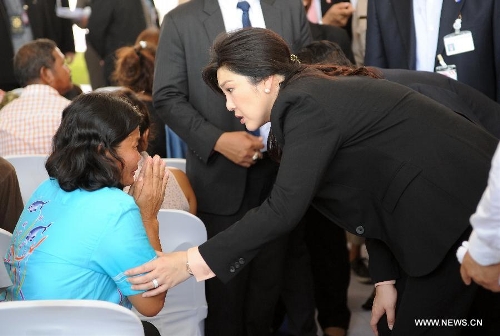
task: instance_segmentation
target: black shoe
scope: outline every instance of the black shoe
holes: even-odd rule
[[[372,294],[370,296],[361,307],[365,310],[370,311],[372,308],[375,296],[375,290],[373,290]]]
[[[357,258],[350,262],[352,271],[354,272],[354,274],[358,279],[361,283],[370,284],[372,283],[368,268],[366,264],[366,259],[364,258]]]

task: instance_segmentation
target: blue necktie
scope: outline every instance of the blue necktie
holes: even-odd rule
[[[249,3],[246,1],[241,1],[237,3],[237,8],[241,9],[243,11],[242,18],[243,28],[250,27],[251,27],[251,23],[249,17],[249,12],[248,12],[250,7]]]
[[[251,23],[249,17],[249,10],[250,6],[248,2],[246,1],[241,1],[237,3],[237,8],[241,9],[243,13],[242,16],[242,20],[243,28],[251,27]],[[258,129],[254,131],[246,131],[253,135],[258,136],[260,135],[260,130]]]

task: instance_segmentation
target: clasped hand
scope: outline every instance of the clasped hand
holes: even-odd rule
[[[164,198],[166,186],[169,175],[169,171],[166,167],[164,161],[156,154],[153,159],[147,155],[144,159],[142,168],[136,181],[132,185],[128,193],[133,196],[140,210],[143,221],[155,220]]]
[[[460,270],[461,276],[463,280],[466,285],[470,285],[472,280],[473,281],[487,289],[496,292],[500,292],[500,286],[499,282],[500,278],[500,263],[486,266],[481,265],[476,262],[471,256],[468,252],[464,256]]]
[[[216,143],[214,149],[236,164],[248,168],[257,162],[252,158],[256,152],[260,155],[260,150],[265,147],[262,142],[264,138],[251,135],[250,133],[243,131],[236,131],[234,132],[226,132],[222,134]]]
[[[376,295],[373,304],[372,311],[372,315],[370,323],[371,328],[375,335],[379,335],[378,334],[377,324],[382,316],[386,313],[388,326],[390,330],[392,330],[395,322],[395,314],[397,295],[397,291],[394,285],[390,284],[386,285],[381,285],[376,287]]]

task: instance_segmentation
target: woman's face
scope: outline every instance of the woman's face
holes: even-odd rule
[[[120,143],[117,148],[117,152],[118,156],[122,158],[124,165],[121,176],[121,184],[125,186],[131,185],[134,181],[134,173],[138,168],[138,163],[141,157],[137,147],[140,137],[139,126],[134,131],[129,134],[127,138]]]
[[[217,71],[218,84],[226,98],[226,106],[229,111],[234,112],[235,116],[240,119],[241,123],[246,125],[246,128],[251,131],[255,131],[261,126],[270,120],[270,114],[276,95],[267,87],[268,83],[264,80],[256,84],[252,84],[247,77],[235,73],[229,70],[225,67],[221,67]]]

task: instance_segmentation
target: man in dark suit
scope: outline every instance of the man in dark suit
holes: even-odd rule
[[[0,89],[7,91],[20,87],[14,76],[13,69],[13,60],[15,52],[12,40],[12,25],[11,21],[13,16],[9,14],[8,5],[14,7],[18,4],[27,16],[28,20],[23,23],[24,29],[30,29],[32,34],[32,39],[45,38],[53,40],[66,57],[72,59],[75,51],[74,40],[71,21],[57,17],[55,12],[56,0],[45,0],[43,1],[31,0],[20,1],[16,0],[2,0],[0,3],[0,39],[1,43],[0,50]],[[62,0],[62,6],[68,6],[68,0]],[[20,13],[15,16],[21,16],[24,14]],[[24,9],[20,6],[24,5]]]
[[[138,35],[147,27],[142,0],[129,0],[125,1],[119,0],[97,0],[91,2],[92,13],[88,19],[87,28],[89,32],[86,36],[86,40],[95,50],[103,61],[104,59],[103,74],[107,85],[112,85],[112,81],[110,77],[114,69],[115,56],[114,53],[118,48],[128,45],[133,45]]]
[[[500,16],[500,3],[495,0],[473,1],[467,0],[459,1],[443,1],[435,56],[441,54],[447,64],[456,64],[457,76],[458,80],[467,84],[482,92],[494,100],[500,103],[500,28],[497,23]],[[391,1],[387,0],[368,1],[368,21],[365,64],[385,68],[391,68],[415,70],[417,61],[416,50],[416,39],[412,1],[408,0]],[[461,31],[471,31],[474,41],[475,50],[450,56],[446,56],[443,37],[454,32],[453,25],[457,18],[462,18]]]
[[[155,107],[167,125],[187,143],[187,173],[198,200],[198,215],[206,225],[209,238],[227,228],[242,217],[249,209],[259,205],[267,197],[275,177],[277,166],[265,153],[261,154],[262,139],[245,131],[245,127],[227,110],[224,98],[209,89],[202,80],[201,71],[209,60],[209,50],[215,37],[228,29],[242,27],[242,12],[236,8],[237,1],[223,2],[230,7],[228,17],[226,8],[221,9],[217,0],[192,0],[171,10],[164,18],[158,47],[153,94]],[[207,335],[265,335],[269,333],[275,303],[279,294],[286,239],[281,239],[268,245],[239,277],[225,285],[218,279],[207,281],[207,298],[209,310],[206,325]],[[288,42],[291,49],[296,51],[311,41],[310,30],[301,0],[251,0],[250,19],[253,27],[260,22],[280,35]],[[251,160],[253,155],[259,155],[263,159]],[[251,16],[259,12],[259,5],[261,9],[261,17]],[[237,263],[231,267],[240,268],[241,264]]]

